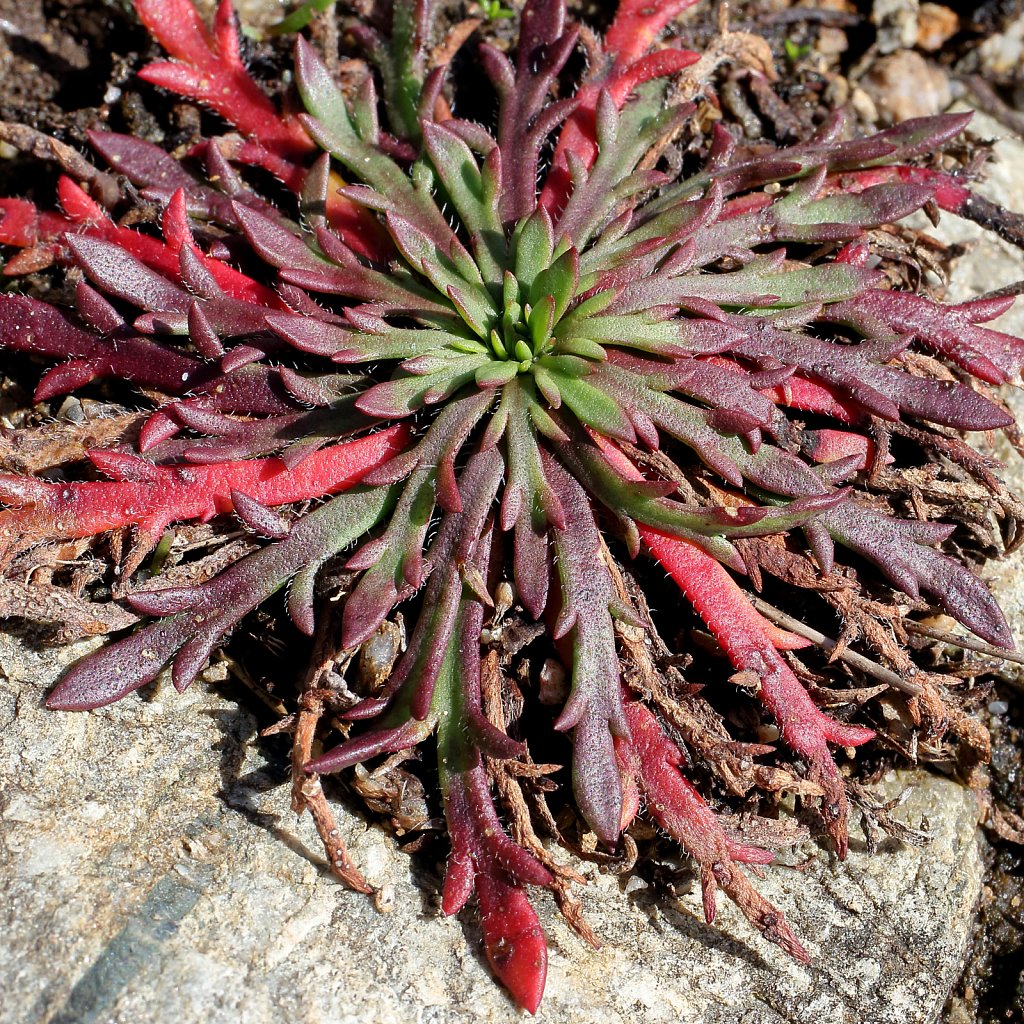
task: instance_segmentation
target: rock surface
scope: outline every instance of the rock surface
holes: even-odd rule
[[[498,1024],[522,1018],[488,975],[472,916],[446,920],[437,909],[435,874],[418,874],[383,832],[348,815],[340,822],[355,856],[392,909],[383,914],[365,897],[344,890],[327,875],[310,825],[289,813],[283,754],[256,744],[254,718],[238,704],[201,686],[180,698],[168,684],[92,714],[53,714],[39,705],[47,684],[82,648],[38,654],[0,633],[0,868],[5,896],[0,913],[0,1021],[4,1024],[171,1024],[269,1024],[278,1022]],[[898,817],[916,827],[926,823],[935,838],[925,849],[892,845],[869,857],[855,821],[851,857],[841,866],[812,844],[787,856],[802,867],[772,866],[759,888],[788,915],[815,960],[805,969],[765,942],[724,900],[716,929],[702,923],[698,891],[673,900],[622,892],[618,880],[597,874],[583,893],[585,911],[605,944],[595,953],[575,938],[542,895],[539,910],[552,947],[548,991],[538,1019],[551,1022],[787,1024],[925,1024],[936,1019],[961,962],[981,884],[974,797],[939,777],[912,775],[890,781],[889,790],[912,786]]]
[[[1024,254],[1012,245],[977,225],[946,213],[934,234],[946,243],[960,242],[970,245],[968,253],[958,261],[948,285],[948,300],[961,301],[1019,281],[1024,277]],[[970,132],[982,139],[994,141],[993,161],[986,166],[984,180],[976,185],[976,191],[1011,210],[1024,212],[1024,141],[1013,136],[993,118],[976,111],[968,127]],[[1024,337],[1024,299],[1018,299],[1014,307],[991,325]],[[959,103],[950,108],[953,112],[971,109]],[[1015,477],[1024,481],[1024,472]]]

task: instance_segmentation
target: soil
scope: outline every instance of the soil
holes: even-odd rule
[[[836,105],[849,105],[864,129],[875,127],[900,110],[909,85],[915,102],[926,102],[911,70],[925,64],[935,84],[936,102],[965,96],[1019,132],[1024,104],[1024,61],[1004,66],[981,46],[1024,18],[1024,3],[994,0],[956,12],[930,4],[928,28],[912,39],[901,38],[899,25],[872,16],[871,5],[839,0],[792,6],[785,0],[753,0],[730,5],[730,27],[756,35],[770,52],[780,77],[764,88],[725,67],[713,83],[720,102],[706,101],[701,109],[708,122],[720,116],[739,126],[749,146],[794,142],[808,136]],[[174,102],[135,82],[132,71],[155,51],[124,3],[107,0],[0,0],[0,121],[29,126],[86,152],[86,129],[99,124],[174,148],[189,144],[205,115],[187,103]],[[974,954],[951,1006],[951,1022],[1024,1022],[1024,850],[993,834],[987,896],[979,917]],[[994,681],[990,698],[1007,702],[1009,715],[992,717],[994,747],[991,774],[994,797],[1014,813],[1024,815],[1024,711],[1019,680]],[[24,196],[49,206],[58,170],[0,141],[0,194]],[[28,409],[29,366],[12,360],[0,401],[38,420],[61,409]],[[720,12],[711,4],[698,4],[684,19],[687,44],[700,51],[718,31]],[[249,40],[249,66],[269,84],[286,46],[284,42]],[[608,20],[610,5],[599,0],[582,0],[585,18],[599,29]],[[445,13],[451,24],[476,11],[473,5],[447,4]],[[492,38],[512,31],[507,20],[485,27]],[[41,276],[29,280],[29,287],[41,292],[53,286],[49,278]],[[269,619],[249,632],[289,628]],[[702,138],[693,136],[690,148],[701,149]]]

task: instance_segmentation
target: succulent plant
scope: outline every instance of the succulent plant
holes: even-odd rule
[[[839,114],[801,145],[744,156],[719,125],[704,167],[683,173],[664,154],[695,106],[670,100],[675,77],[698,74],[699,55],[654,41],[693,0],[623,0],[603,43],[566,21],[564,0],[528,0],[512,57],[485,43],[477,53],[495,91],[495,132],[453,114],[443,67],[429,66],[430,3],[394,0],[390,38],[364,25],[355,34],[375,68],[345,93],[310,42],[296,40],[295,83],[305,112],[280,111],[246,71],[230,0],[209,30],[187,0],[134,0],[139,17],[173,59],[141,70],[143,80],[209,106],[237,131],[203,140],[182,160],[141,139],[97,130],[90,141],[114,173],[74,165],[59,184],[62,213],[41,212],[23,199],[0,202],[0,241],[24,249],[6,265],[10,275],[57,262],[76,282],[72,309],[25,295],[0,295],[0,347],[52,361],[35,391],[38,402],[108,379],[138,387],[156,404],[136,437],[87,454],[95,474],[75,481],[0,475],[0,551],[8,565],[35,543],[134,528],[134,544],[119,563],[120,595],[148,621],[74,666],[47,698],[52,709],[95,709],[154,681],[166,666],[182,691],[243,617],[284,587],[294,625],[312,636],[343,579],[340,629],[326,638],[334,653],[368,650],[399,608],[414,621],[407,644],[373,693],[310,685],[295,723],[298,809],[311,804],[302,780],[433,742],[451,849],[441,898],[444,913],[457,913],[475,891],[490,965],[520,1005],[535,1011],[543,992],[547,951],[528,887],[550,888],[572,923],[588,936],[567,883],[578,876],[538,840],[518,779],[548,772],[558,732],[571,737],[571,800],[601,849],[613,852],[640,809],[695,859],[710,922],[719,885],[770,940],[804,960],[800,941],[736,865],[773,860],[726,828],[683,769],[714,745],[730,749],[731,792],[746,792],[770,776],[750,766],[772,747],[685,728],[672,709],[690,694],[653,654],[646,609],[622,567],[651,558],[674,582],[777,727],[804,775],[788,777],[842,858],[846,850],[847,791],[829,745],[854,748],[873,737],[833,689],[834,714],[823,712],[785,654],[811,642],[768,621],[751,600],[763,572],[780,577],[798,613],[805,596],[887,582],[913,599],[924,596],[988,643],[1013,646],[999,606],[967,565],[940,550],[954,526],[894,515],[867,485],[889,458],[887,439],[902,430],[958,466],[979,464],[957,432],[1009,428],[1013,418],[983,387],[1015,379],[1024,363],[1024,342],[983,326],[1013,302],[995,297],[948,307],[889,284],[871,248],[871,231],[934,203],[963,204],[966,188],[954,177],[912,164],[963,132],[966,115],[910,121],[868,138],[851,138]],[[137,572],[171,523],[232,516],[265,541],[202,583],[164,587]],[[552,652],[544,682],[513,682],[496,625],[514,602]],[[114,220],[123,184],[162,211],[162,238]],[[338,875],[367,889],[319,804],[316,819]],[[313,757],[313,728],[325,708],[346,724],[336,745]],[[264,198],[248,168],[271,172],[295,198]],[[583,82],[567,82],[567,65],[582,45],[590,58]],[[928,682],[908,684],[927,701]]]

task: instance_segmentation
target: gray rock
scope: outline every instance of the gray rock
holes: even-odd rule
[[[1017,248],[977,225],[946,213],[934,234],[946,243],[960,242],[970,246],[969,252],[957,262],[948,285],[949,301],[962,301],[1024,279],[1024,254]],[[1014,137],[993,118],[975,111],[969,126],[971,132],[983,139],[994,140],[994,160],[986,166],[984,180],[975,187],[979,193],[1011,210],[1024,212],[1024,141]],[[1009,312],[992,324],[1001,329],[1024,337],[1024,297]],[[962,104],[955,104],[951,109],[955,111],[970,109]]]
[[[343,812],[340,824],[359,863],[392,910],[381,914],[367,898],[344,890],[327,875],[311,825],[290,814],[283,756],[266,755],[256,742],[253,716],[231,700],[199,685],[180,698],[167,683],[93,714],[50,713],[40,706],[45,688],[84,648],[37,654],[0,633],[0,870],[5,896],[0,914],[0,1024],[137,1024],[183,1022],[266,1024],[283,1020],[343,1024],[510,1022],[521,1017],[488,974],[472,915],[446,920],[436,906],[440,865],[413,865],[381,830]],[[549,982],[541,1020],[620,1022],[704,1021],[713,1024],[838,1021],[913,1024],[934,1021],[959,970],[981,884],[974,797],[956,785],[933,775],[908,775],[886,782],[887,793],[910,787],[900,819],[932,830],[933,840],[925,849],[891,845],[869,856],[855,820],[851,856],[842,866],[813,844],[789,853],[790,866],[771,866],[759,888],[788,915],[815,960],[809,969],[790,962],[724,901],[715,928],[704,925],[697,891],[671,901],[639,889],[626,896],[621,881],[594,872],[582,896],[587,916],[605,945],[595,953],[569,932],[544,894],[537,901],[551,947]]]
[[[1003,32],[995,33],[983,42],[979,48],[980,71],[996,80],[1009,76],[1019,75],[1024,56],[1024,16],[1018,15]]]

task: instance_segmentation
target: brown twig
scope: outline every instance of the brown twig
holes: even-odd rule
[[[26,125],[0,121],[0,140],[41,160],[56,161],[71,177],[88,186],[90,193],[104,206],[111,207],[122,198],[122,191],[116,176],[98,169],[73,147]]]
[[[838,657],[849,665],[894,688],[911,695],[918,696],[924,693],[924,688],[917,684],[904,679],[896,673],[879,665],[870,659],[856,652],[841,647],[838,641],[818,631],[776,608],[757,596],[750,595],[751,602],[758,611],[778,626],[804,637],[830,653],[838,649]]]
[[[309,810],[326,853],[331,871],[340,881],[354,890],[368,894],[374,891],[360,873],[341,838],[333,813],[322,789],[319,774],[305,772],[305,766],[312,758],[316,729],[327,707],[330,692],[318,688],[318,683],[335,663],[337,652],[331,639],[337,633],[333,615],[325,614],[319,618],[313,653],[299,700],[299,709],[293,720],[292,771],[292,809],[298,814]]]
[[[1003,101],[987,81],[981,75],[968,75],[963,78],[963,83],[973,95],[980,110],[989,115],[1016,134],[1024,139],[1024,115],[1012,108]]]
[[[996,658],[1011,663],[1024,665],[1024,654],[999,648],[975,639],[948,631],[935,629],[914,621],[905,621],[904,626],[908,632],[967,650]]]

